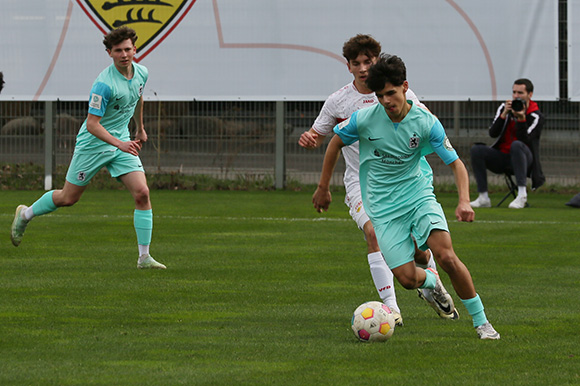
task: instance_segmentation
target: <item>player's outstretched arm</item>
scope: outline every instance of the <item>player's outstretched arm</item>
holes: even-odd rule
[[[321,175],[318,186],[313,196],[312,201],[316,210],[320,213],[324,210],[327,211],[332,200],[329,188],[330,183],[333,172],[340,156],[341,148],[345,145],[338,135],[335,135],[330,142],[325,153]]]
[[[314,149],[319,147],[323,144],[326,137],[317,133],[312,127],[310,130],[303,132],[298,142],[300,146],[301,146],[307,149]]]
[[[455,181],[458,191],[459,201],[455,212],[456,218],[459,221],[473,222],[475,214],[470,204],[469,189],[469,179],[467,170],[461,160],[457,159],[449,165],[451,167],[454,174]]]

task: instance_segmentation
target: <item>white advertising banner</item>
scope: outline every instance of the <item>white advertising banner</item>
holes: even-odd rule
[[[568,95],[571,101],[580,101],[580,70],[577,65],[580,61],[580,0],[568,0],[567,17],[568,35]]]
[[[342,55],[342,43],[358,33],[371,34],[382,43],[383,51],[400,56],[406,62],[410,86],[422,100],[502,100],[510,98],[513,81],[521,77],[531,78],[535,85],[534,100],[555,100],[559,97],[557,0],[364,0],[49,0],[3,0],[0,15],[0,67],[6,82],[0,100],[86,100],[95,76],[112,62],[102,43],[103,35],[113,28],[124,25],[134,28],[139,34],[137,61],[149,68],[150,77],[144,94],[148,100],[323,100],[331,93],[351,80]],[[579,96],[580,86],[573,88]]]

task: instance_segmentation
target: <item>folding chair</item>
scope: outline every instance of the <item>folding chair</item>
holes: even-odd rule
[[[511,194],[515,200],[516,196],[517,198],[517,192],[518,188],[516,183],[515,183],[513,179],[513,175],[505,172],[504,177],[507,186],[509,190],[508,192],[497,205],[496,207],[499,207]]]

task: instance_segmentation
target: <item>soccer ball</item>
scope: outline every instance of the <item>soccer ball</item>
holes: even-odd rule
[[[389,307],[382,303],[377,301],[371,301],[361,304],[354,312],[351,322],[351,327],[356,337],[363,342],[380,342],[388,340],[394,334],[395,323],[395,319],[393,314]]]

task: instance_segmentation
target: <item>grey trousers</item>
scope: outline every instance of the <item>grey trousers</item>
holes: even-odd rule
[[[512,143],[509,154],[503,153],[497,149],[488,146],[483,144],[475,144],[471,149],[471,164],[476,181],[478,192],[488,192],[487,179],[487,169],[497,174],[509,173],[515,175],[517,186],[526,186],[526,182],[528,171],[532,164],[533,160],[533,156],[528,146],[522,142],[517,140]]]

